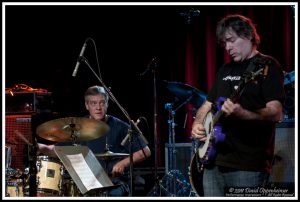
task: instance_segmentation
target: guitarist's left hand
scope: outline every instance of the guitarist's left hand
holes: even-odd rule
[[[225,116],[233,115],[239,117],[242,113],[243,109],[244,110],[241,106],[241,105],[237,103],[233,103],[230,99],[227,99],[223,104],[221,109],[225,114]]]

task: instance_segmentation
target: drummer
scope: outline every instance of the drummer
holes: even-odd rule
[[[86,91],[84,96],[85,100],[85,106],[89,113],[88,118],[104,121],[110,128],[108,133],[98,138],[89,141],[81,142],[81,145],[85,145],[89,147],[94,154],[105,153],[108,148],[110,152],[117,153],[129,153],[129,148],[130,146],[128,140],[122,147],[121,143],[128,133],[129,125],[123,121],[107,113],[109,97],[104,88],[99,86],[91,86]],[[100,158],[99,161],[106,170],[114,185],[121,185],[108,191],[107,196],[129,196],[130,190],[130,175],[129,171],[130,163],[130,157],[128,156],[125,158],[113,158],[108,161],[107,160],[103,161]],[[145,143],[140,136],[133,135],[132,147],[133,157],[133,163],[136,164],[148,158],[151,154],[149,147]],[[38,153],[50,156],[56,156],[54,152],[54,145],[47,145],[38,143],[39,150]]]

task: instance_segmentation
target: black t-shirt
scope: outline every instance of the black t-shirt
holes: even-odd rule
[[[222,117],[219,121],[222,127],[222,131],[226,136],[225,141],[217,145],[216,165],[242,170],[257,171],[265,171],[270,172],[272,167],[272,161],[274,149],[275,127],[275,123],[267,121],[253,121],[237,119],[229,116],[230,117]],[[261,58],[267,57],[269,62],[268,66],[265,70],[266,75],[260,77],[253,82],[247,83],[241,95],[238,100],[238,103],[244,108],[250,111],[254,111],[265,107],[267,102],[274,100],[278,100],[283,104],[285,96],[283,84],[283,73],[280,65],[274,58],[260,54],[257,55],[249,59],[239,63],[233,61],[223,66],[219,71],[215,82],[207,97],[207,100],[215,104],[219,97],[229,98],[233,93],[243,77],[242,77],[251,61],[260,57]],[[252,72],[254,72],[261,68],[257,64]]]

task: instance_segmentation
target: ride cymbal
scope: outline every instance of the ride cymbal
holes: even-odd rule
[[[98,154],[95,154],[95,156],[100,158],[104,160],[108,160],[116,158],[120,158],[129,156],[129,154],[125,153],[114,153],[110,151],[106,151],[106,152]]]
[[[62,118],[49,121],[42,124],[37,127],[36,133],[41,137],[47,140],[57,142],[67,142],[76,140],[77,141],[87,141],[95,139],[101,137],[109,131],[109,127],[106,123],[92,119],[80,117],[69,117],[65,118]]]
[[[195,88],[187,84],[185,84],[178,82],[171,82],[165,81],[166,85],[166,88],[179,99],[183,101],[187,101],[187,100],[197,108],[201,106],[204,102],[206,99],[206,94]]]

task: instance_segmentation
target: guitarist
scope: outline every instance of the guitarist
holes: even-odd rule
[[[227,98],[220,105],[219,110],[223,111],[223,116],[219,120],[219,124],[222,132],[225,136],[225,140],[217,145],[217,153],[212,163],[204,165],[203,184],[204,196],[228,196],[233,189],[261,187],[266,185],[272,168],[272,163],[274,147],[275,131],[275,124],[283,119],[283,105],[285,97],[283,82],[283,72],[279,63],[274,58],[259,53],[257,49],[260,42],[260,38],[253,23],[249,18],[239,15],[229,15],[218,22],[216,32],[218,41],[222,44],[233,60],[220,68],[213,86],[207,97],[207,100],[198,110],[193,124],[191,133],[193,138],[201,142],[207,141],[204,125],[204,120],[207,114],[213,110],[216,102],[221,97]],[[253,72],[264,66],[263,76],[252,82],[247,84],[238,99],[234,101],[228,98],[236,89],[244,74],[250,69]]]

